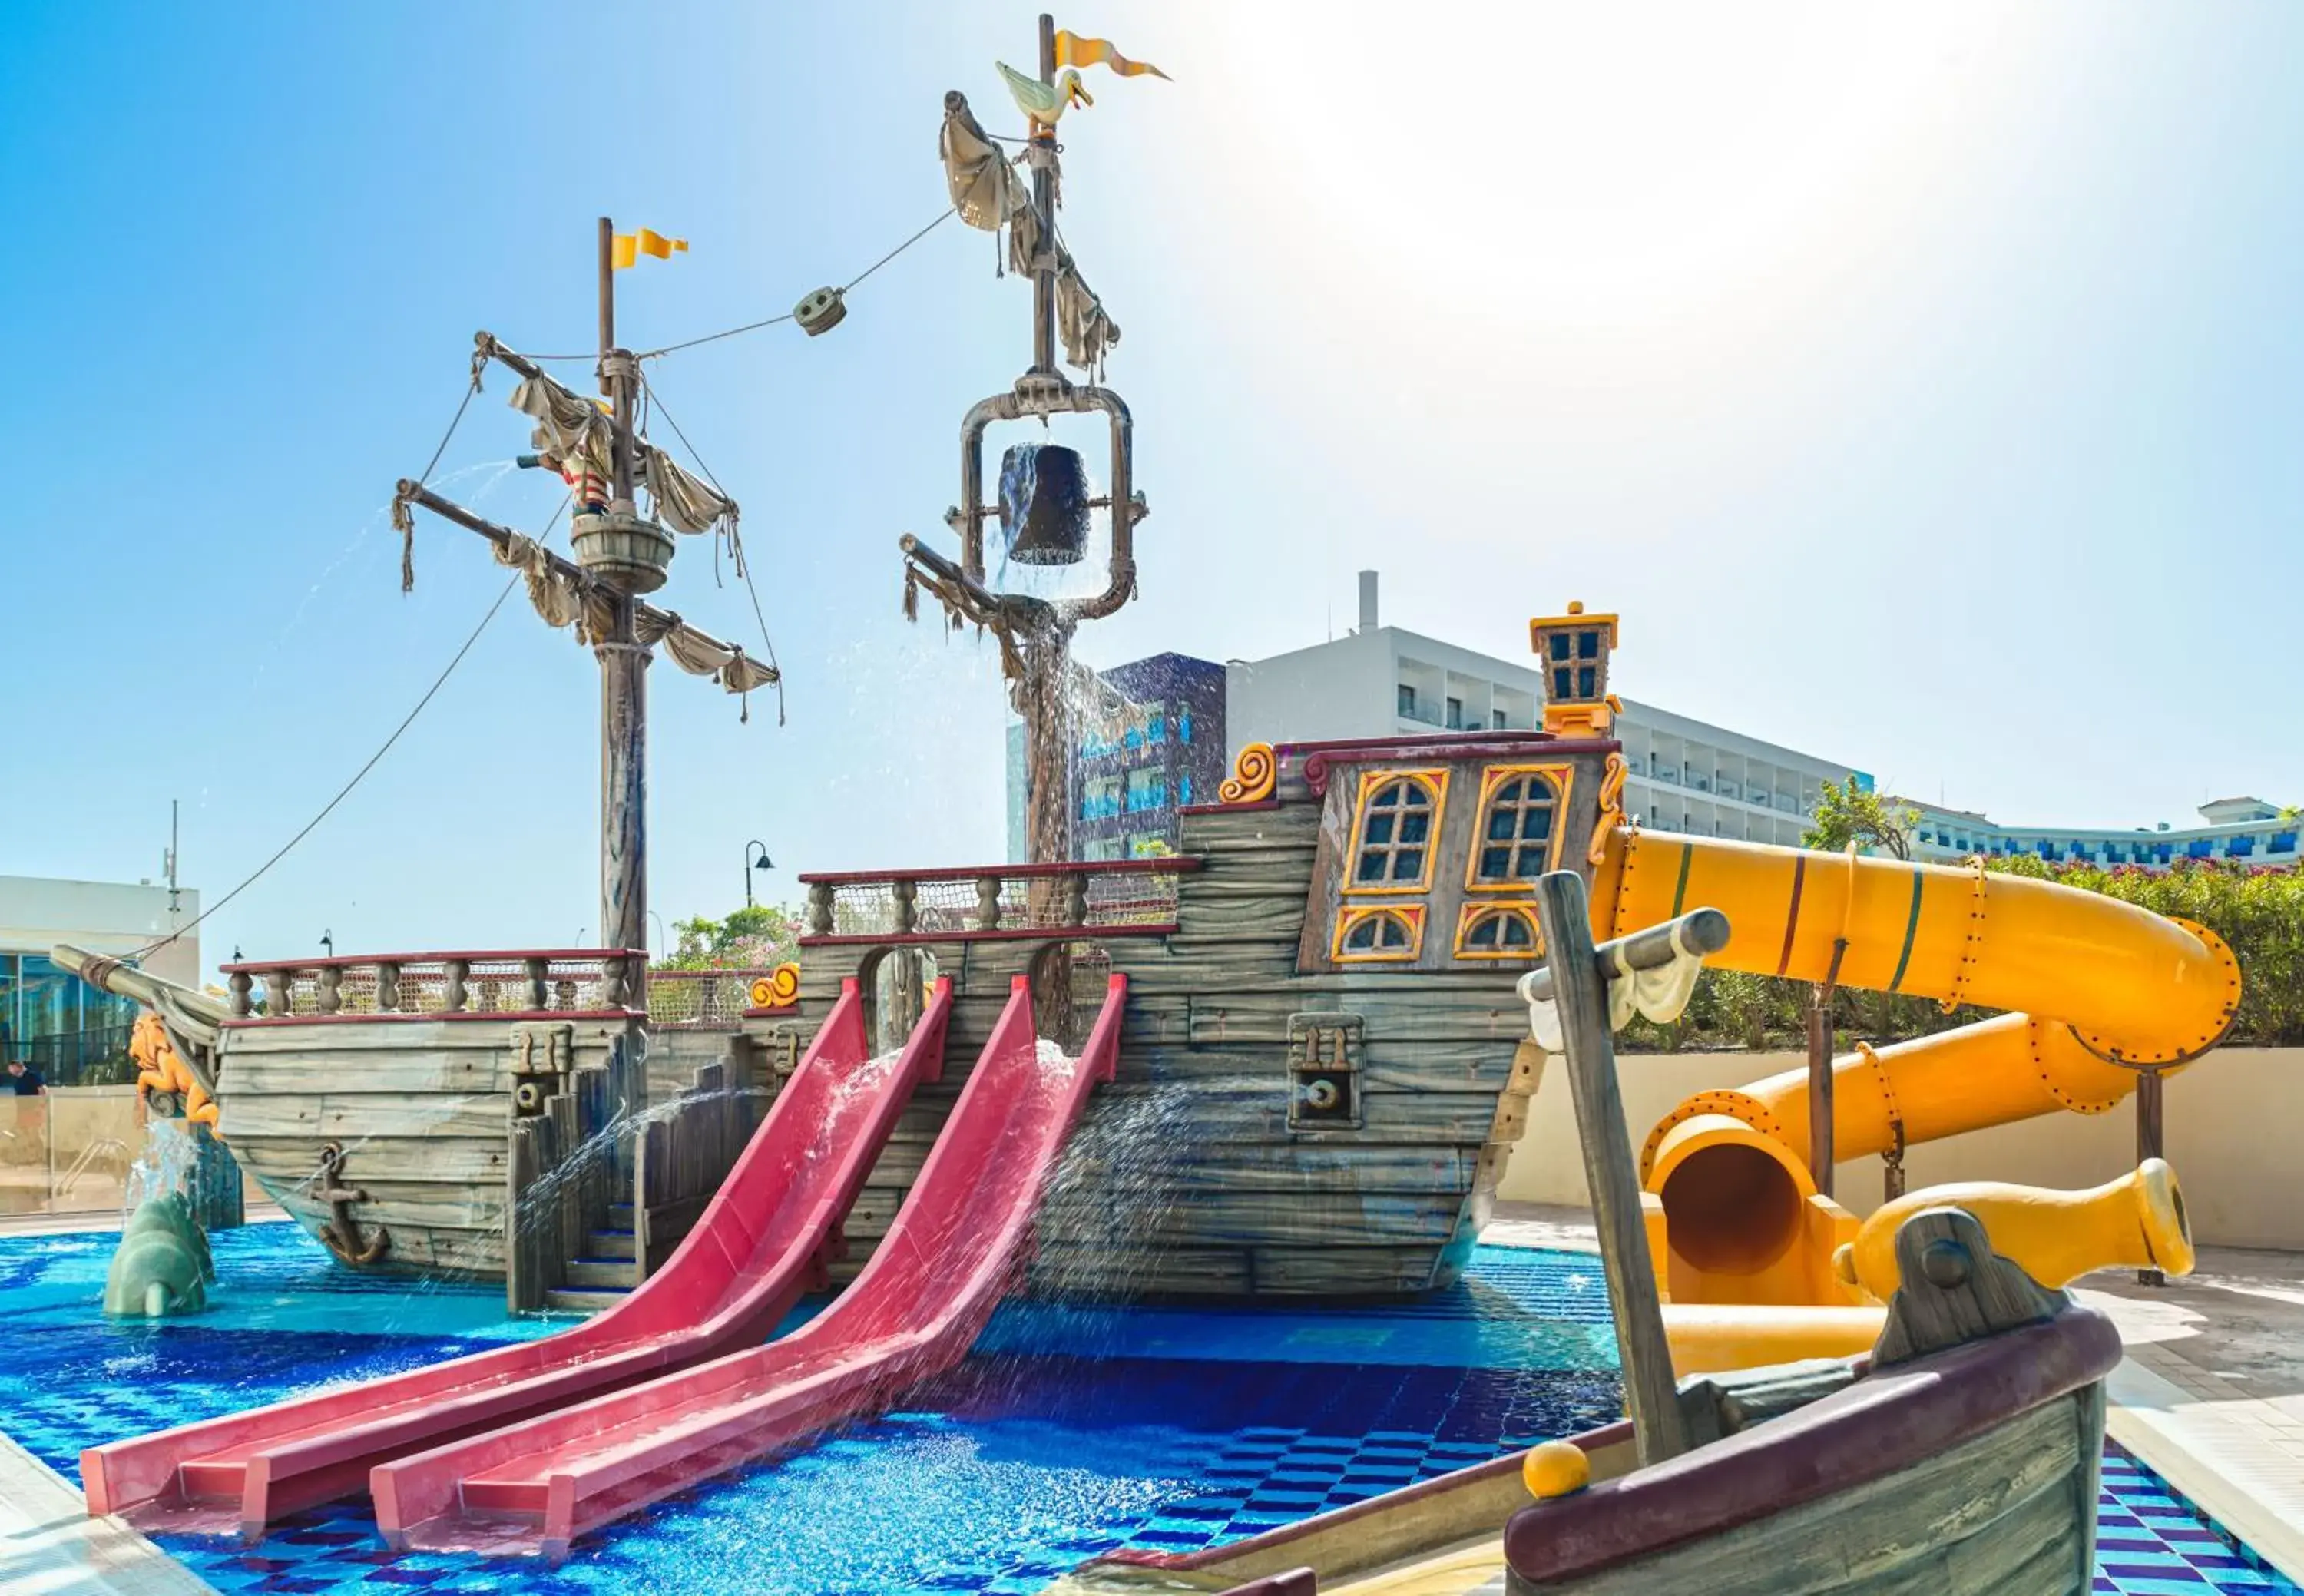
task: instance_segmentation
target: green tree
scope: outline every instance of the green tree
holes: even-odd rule
[[[1802,845],[1813,849],[1838,853],[1852,842],[1865,851],[1882,850],[1898,860],[1910,860],[1911,838],[1919,819],[1919,811],[1897,800],[1858,786],[1853,778],[1845,783],[1823,782],[1820,799],[1809,827],[1803,834]]]
[[[654,965],[657,969],[687,970],[771,967],[795,958],[800,923],[799,911],[787,906],[752,905],[733,911],[721,921],[701,916],[672,922],[678,941],[672,954]]]

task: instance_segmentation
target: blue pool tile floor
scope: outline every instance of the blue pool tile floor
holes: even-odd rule
[[[1404,1306],[1304,1311],[1004,1307],[966,1363],[911,1395],[904,1408],[665,1502],[587,1542],[563,1568],[458,1555],[393,1553],[380,1544],[366,1504],[338,1505],[287,1520],[258,1546],[165,1536],[165,1547],[221,1591],[338,1596],[498,1592],[684,1596],[1036,1592],[1081,1560],[1125,1547],[1180,1552],[1223,1543],[1616,1417],[1622,1396],[1597,1262],[1587,1254],[1483,1246],[1462,1286]],[[499,1292],[352,1280],[293,1227],[269,1224],[216,1236],[221,1286],[210,1313],[159,1326],[107,1323],[95,1309],[113,1236],[94,1235],[0,1239],[0,1316],[14,1351],[0,1366],[0,1430],[74,1480],[80,1447],[543,1333],[555,1324],[505,1318]],[[2116,1447],[2106,1455],[2097,1596],[2304,1592],[2256,1562]]]

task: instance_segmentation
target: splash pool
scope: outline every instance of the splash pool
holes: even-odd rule
[[[880,1419],[843,1428],[820,1446],[675,1498],[586,1543],[563,1568],[458,1555],[394,1554],[380,1544],[365,1505],[341,1505],[286,1520],[259,1546],[169,1536],[161,1544],[221,1591],[340,1596],[391,1592],[737,1593],[1033,1592],[1082,1560],[1124,1546],[1175,1552],[1223,1543],[1617,1416],[1621,1392],[1597,1261],[1578,1253],[1481,1247],[1464,1286],[1409,1306],[1320,1311],[1004,1308],[967,1362]],[[551,1331],[553,1321],[506,1319],[499,1291],[352,1280],[292,1226],[263,1224],[216,1237],[221,1286],[210,1313],[162,1326],[106,1323],[95,1310],[113,1237],[101,1234],[0,1239],[0,1312],[13,1354],[0,1365],[0,1430],[75,1481],[80,1447]],[[2121,1596],[2224,1591],[2294,1596],[2297,1587],[2266,1570],[2116,1449],[2106,1457],[2097,1592]]]

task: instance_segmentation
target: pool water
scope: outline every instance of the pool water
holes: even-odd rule
[[[288,1519],[258,1547],[179,1536],[161,1542],[220,1591],[340,1595],[425,1592],[734,1593],[1033,1592],[1084,1559],[1123,1547],[1178,1552],[1223,1543],[1616,1417],[1622,1394],[1597,1261],[1584,1254],[1481,1247],[1464,1286],[1407,1306],[1317,1311],[1004,1307],[967,1361],[880,1419],[843,1427],[817,1446],[682,1495],[589,1540],[564,1566],[385,1549],[365,1504],[336,1506]],[[506,1319],[500,1291],[352,1280],[293,1226],[263,1224],[214,1237],[221,1280],[209,1313],[161,1325],[107,1323],[96,1306],[114,1237],[103,1235],[0,1239],[0,1315],[13,1354],[0,1363],[0,1430],[75,1481],[80,1447],[549,1332],[552,1321]],[[2295,1595],[2297,1587],[2264,1570],[2116,1448],[2107,1458],[2097,1592],[2121,1596],[2224,1591]]]

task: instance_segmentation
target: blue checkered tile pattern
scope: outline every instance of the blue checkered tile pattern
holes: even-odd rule
[[[2223,1592],[2246,1592],[2255,1596],[2297,1596],[2300,1587],[2271,1568],[2181,1497],[2117,1443],[2107,1445],[2102,1473],[2097,1520],[2097,1570],[2093,1596],[2216,1596]]]
[[[1597,1262],[1588,1255],[1480,1248],[1462,1285],[1406,1305],[1324,1310],[1004,1309],[966,1363],[908,1396],[906,1407],[671,1499],[588,1541],[566,1566],[385,1549],[364,1502],[297,1515],[256,1547],[172,1536],[163,1544],[222,1592],[325,1596],[533,1592],[539,1596],[825,1596],[1036,1592],[1083,1560],[1123,1548],[1179,1552],[1223,1544],[1616,1417],[1622,1396]],[[13,1354],[0,1363],[0,1428],[69,1476],[80,1447],[451,1355],[550,1327],[504,1319],[497,1293],[352,1280],[292,1227],[266,1225],[216,1237],[223,1286],[209,1314],[162,1326],[106,1324],[96,1311],[110,1237],[0,1240],[0,1313]],[[2300,1596],[2117,1448],[2106,1457],[2097,1596],[2240,1592]]]

